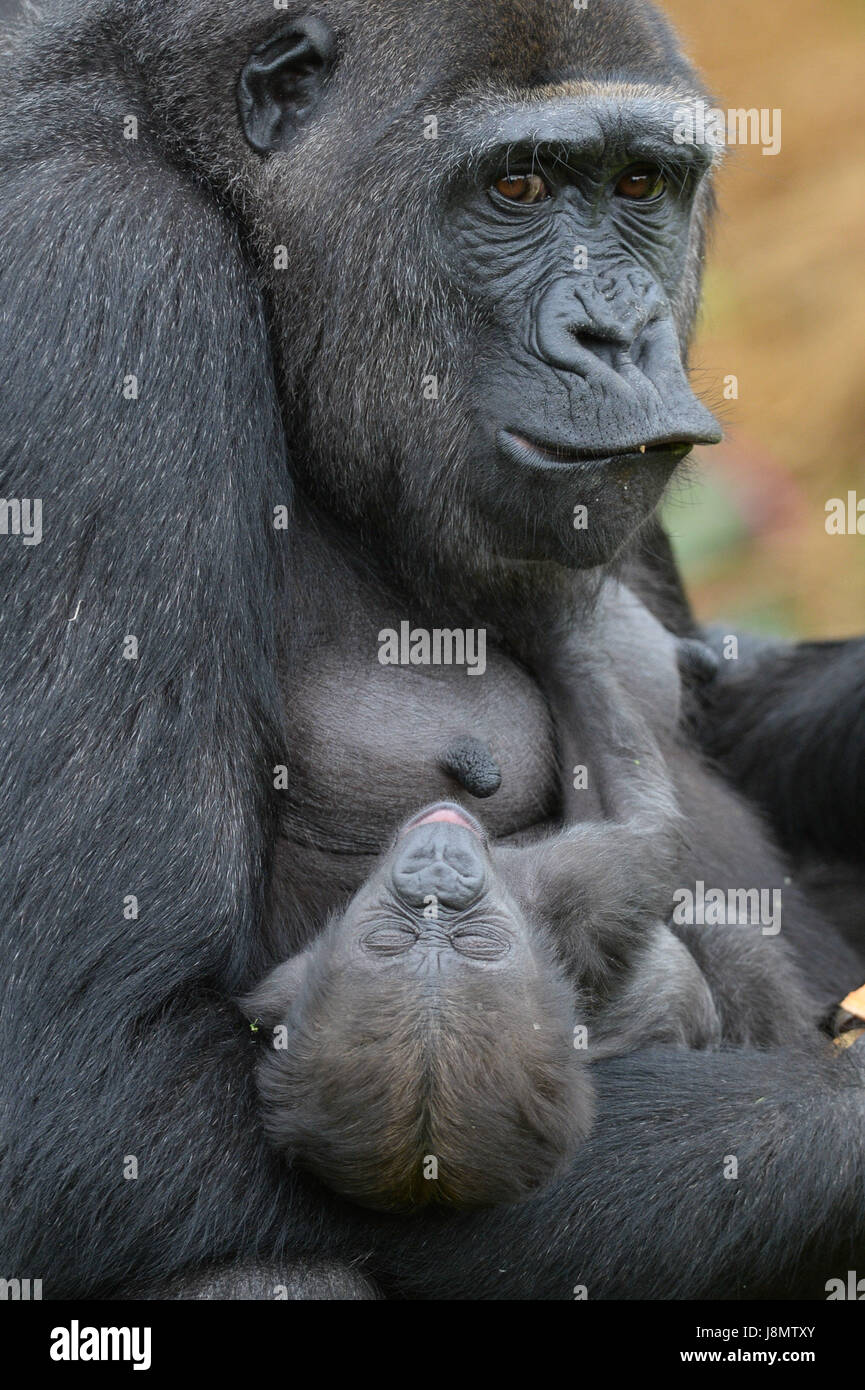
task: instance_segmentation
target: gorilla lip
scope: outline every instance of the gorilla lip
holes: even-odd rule
[[[482,839],[483,833],[478,821],[455,802],[442,802],[428,808],[420,813],[405,825],[400,833],[403,835],[423,825],[436,822],[452,823],[467,829]]]
[[[500,431],[497,438],[502,452],[513,461],[534,467],[565,469],[581,465],[665,455],[680,459],[686,456],[698,441],[675,438],[627,446],[620,449],[590,449],[570,451],[561,445],[544,443],[534,440],[518,432],[504,429]]]

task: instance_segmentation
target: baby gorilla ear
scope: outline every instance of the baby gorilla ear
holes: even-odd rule
[[[283,1022],[287,1011],[298,994],[310,960],[311,948],[279,964],[248,994],[237,1001],[239,1009],[251,1020],[271,1027]]]
[[[335,42],[329,26],[321,19],[309,18],[294,24],[289,32],[270,42],[253,54],[244,67],[238,85],[237,98],[241,125],[248,142],[257,152],[264,153],[285,148],[300,126],[309,116],[318,104],[335,56]]]

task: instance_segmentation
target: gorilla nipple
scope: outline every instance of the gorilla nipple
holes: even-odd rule
[[[474,737],[466,736],[453,744],[442,756],[439,761],[440,767],[451,776],[470,794],[480,799],[493,795],[501,786],[501,770],[488,745]]]

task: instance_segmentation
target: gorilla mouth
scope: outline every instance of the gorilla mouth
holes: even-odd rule
[[[592,463],[628,460],[638,460],[642,456],[662,456],[683,459],[692,449],[697,440],[678,437],[670,437],[639,444],[632,444],[622,447],[594,449],[569,449],[562,445],[538,441],[512,430],[501,430],[497,439],[502,450],[510,459],[519,463],[545,467],[552,465],[563,467]]]
[[[480,838],[485,836],[480,824],[474,817],[455,802],[441,802],[426,808],[405,824],[400,832],[401,836],[423,825],[435,822],[443,822],[455,824],[467,829]]]

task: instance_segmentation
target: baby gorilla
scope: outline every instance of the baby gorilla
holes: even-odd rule
[[[695,879],[673,778],[684,697],[714,672],[712,656],[696,642],[678,643],[625,587],[609,583],[599,597],[592,640],[552,633],[542,674],[563,770],[589,763],[597,800],[594,811],[570,777],[562,777],[561,828],[529,843],[489,842],[479,821],[456,802],[437,799],[404,823],[362,887],[304,952],[279,965],[241,1004],[272,1031],[257,1070],[266,1128],[275,1145],[346,1197],[380,1209],[407,1210],[438,1202],[462,1207],[519,1201],[562,1172],[592,1124],[592,1089],[585,1063],[659,1042],[707,1048],[731,1041],[770,1041],[808,1007],[781,942],[726,929],[681,939],[666,926],[675,885]],[[402,728],[416,751],[413,778],[441,765],[476,798],[497,794],[499,768],[482,740],[457,737],[444,756],[406,719],[405,706],[366,701],[390,739]],[[359,666],[344,688],[361,689],[366,670]]]
[[[591,1059],[652,1041],[677,1041],[700,1047],[718,1040],[719,1025],[708,987],[689,953],[645,907],[651,863],[664,833],[658,828],[635,845],[625,824],[617,828],[617,854],[608,854],[611,826],[580,826],[531,846],[490,848],[480,822],[455,803],[438,803],[408,821],[348,907],[304,953],[278,966],[243,1003],[248,1013],[275,1030],[258,1072],[266,1128],[276,1147],[293,1155],[333,1189],[362,1204],[396,1211],[438,1202],[466,1207],[523,1199],[563,1170],[592,1123],[593,1107],[581,1021],[588,1021]],[[556,950],[564,916],[572,922],[574,938],[564,956]],[[583,911],[590,902],[608,905],[592,912],[589,932]],[[575,893],[575,857],[582,865]]]

